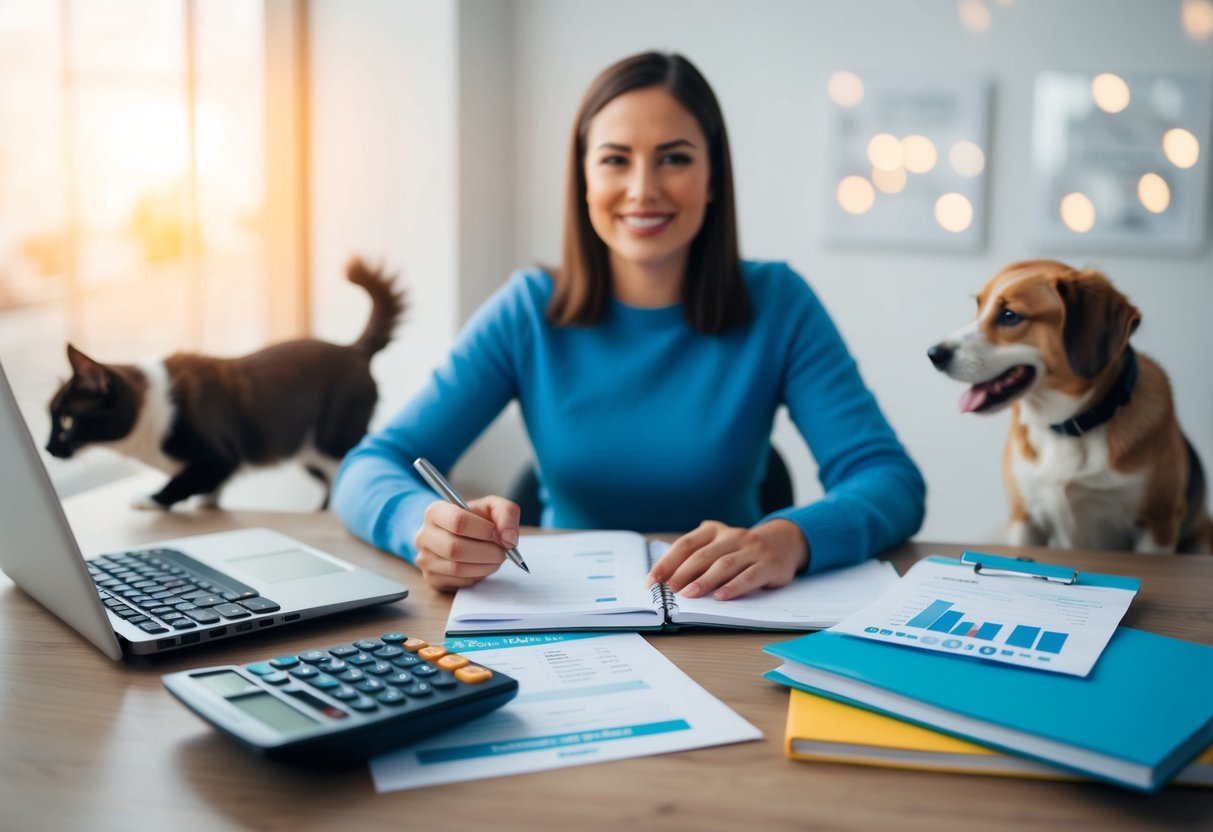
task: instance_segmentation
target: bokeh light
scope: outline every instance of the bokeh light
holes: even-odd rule
[[[1104,73],[1095,77],[1092,82],[1092,96],[1097,106],[1106,112],[1113,114],[1121,112],[1129,105],[1131,98],[1129,86],[1121,77],[1110,73]]]
[[[1200,152],[1200,145],[1198,139],[1190,132],[1181,128],[1173,128],[1164,134],[1162,143],[1164,154],[1171,163],[1182,169],[1190,168],[1195,165],[1199,158]]]
[[[836,192],[837,201],[844,211],[856,215],[864,214],[871,209],[875,199],[875,193],[871,183],[863,177],[853,175],[843,179],[838,186]]]
[[[922,135],[909,135],[900,142],[904,168],[911,173],[921,174],[929,172],[936,164],[938,156],[934,143]]]
[[[989,8],[980,0],[959,0],[958,13],[962,25],[971,32],[980,33],[985,33],[991,28],[992,16]]]
[[[1203,40],[1213,35],[1213,3],[1208,0],[1184,0],[1181,13],[1181,18],[1183,27],[1188,36],[1194,39]]]
[[[976,143],[966,140],[962,140],[954,143],[949,151],[949,162],[954,170],[960,175],[968,177],[975,177],[981,174],[985,167],[985,159],[984,152]]]
[[[907,182],[907,175],[904,168],[899,168],[889,171],[873,168],[871,179],[876,188],[887,194],[898,194],[904,189]]]
[[[853,73],[848,71],[838,71],[831,76],[827,85],[828,96],[839,106],[849,108],[856,106],[862,101],[864,94],[864,87],[861,79]]]
[[[1166,181],[1159,175],[1151,172],[1145,174],[1139,179],[1137,189],[1138,197],[1144,207],[1149,211],[1156,214],[1164,212],[1170,204],[1171,196],[1171,191]]]
[[[902,167],[902,147],[900,142],[892,135],[888,133],[881,133],[874,136],[869,142],[867,148],[867,156],[873,167],[883,170],[891,171]]]
[[[941,227],[950,232],[959,233],[970,227],[973,219],[973,207],[969,200],[959,193],[948,193],[943,195],[935,202],[935,219]]]
[[[1094,226],[1096,218],[1095,206],[1089,197],[1079,192],[1067,194],[1060,202],[1060,215],[1063,222],[1070,230],[1076,233],[1084,233],[1088,231]]]

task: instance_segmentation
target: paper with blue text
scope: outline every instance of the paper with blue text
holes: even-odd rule
[[[1141,585],[1137,579],[1077,572],[1075,582],[1069,585],[1020,576],[984,574],[957,560],[931,557],[917,563],[873,603],[840,621],[831,631],[904,646],[1083,677],[1092,670]]]
[[[703,689],[637,634],[554,634],[550,633],[451,639],[444,646],[488,667],[499,669],[519,680],[519,695],[501,709],[434,737],[373,759],[370,768],[378,792],[511,775],[760,739],[761,732]]]

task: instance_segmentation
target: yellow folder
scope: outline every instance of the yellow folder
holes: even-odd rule
[[[1004,753],[881,714],[794,689],[790,695],[784,750],[790,758],[953,772],[1068,780],[1084,779],[1076,775],[1030,759]],[[1178,774],[1172,782],[1184,785],[1213,786],[1213,749],[1212,745]]]

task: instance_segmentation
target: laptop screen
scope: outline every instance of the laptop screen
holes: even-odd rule
[[[0,546],[0,567],[19,587],[112,658],[120,658],[122,654],[117,638],[101,604],[77,544],[2,367],[0,365],[0,477],[0,529],[4,529],[4,538]]]

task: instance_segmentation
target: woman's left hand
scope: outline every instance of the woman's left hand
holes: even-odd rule
[[[705,521],[697,528],[679,538],[653,566],[649,574],[650,583],[663,582],[674,592],[690,599],[710,594],[717,600],[727,600],[739,597],[757,589],[785,586],[808,563],[809,547],[802,531],[791,521],[776,519],[751,528],[730,527],[716,521]]]

